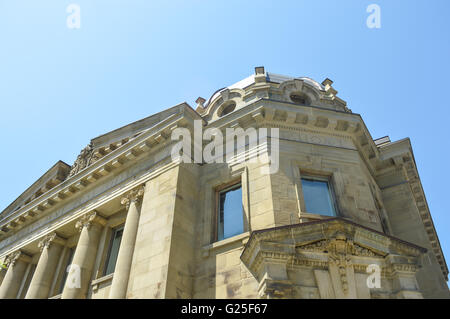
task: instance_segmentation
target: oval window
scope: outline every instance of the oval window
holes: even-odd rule
[[[302,94],[298,94],[294,93],[295,94],[291,94],[290,97],[291,101],[297,104],[304,105],[309,105],[309,101],[308,97]]]
[[[236,107],[236,103],[234,102],[230,102],[230,103],[224,106],[219,116],[223,116],[228,114],[234,111],[235,107]]]

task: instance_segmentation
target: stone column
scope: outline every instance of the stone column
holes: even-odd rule
[[[64,299],[81,299],[86,298],[92,273],[93,268],[95,261],[102,228],[105,224],[106,220],[100,216],[95,211],[85,215],[76,223],[76,227],[81,233],[78,242],[66,281],[61,298]]]
[[[25,297],[25,299],[43,299],[49,297],[50,289],[60,254],[65,243],[65,240],[59,237],[55,232],[46,236],[39,242],[38,246],[41,250],[41,254],[35,271],[29,287]]]
[[[126,205],[128,211],[125,224],[116,264],[109,296],[110,299],[121,299],[126,298],[126,294],[131,267],[134,250],[140,215],[139,202],[144,193],[144,187],[142,185],[136,189],[132,190],[127,196],[122,199],[121,203]]]
[[[2,265],[0,265],[0,288],[1,286],[1,285],[5,276],[6,272],[6,269],[2,268]]]
[[[4,279],[0,288],[0,299],[12,299],[16,298],[26,269],[28,264],[31,260],[31,257],[27,255],[20,251],[16,251],[6,257],[6,264],[8,268]]]

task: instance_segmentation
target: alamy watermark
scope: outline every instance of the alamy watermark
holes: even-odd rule
[[[375,264],[371,264],[367,266],[366,271],[369,275],[366,280],[367,287],[371,289],[376,288],[381,288],[381,269],[379,265]]]
[[[374,29],[374,28],[378,29],[381,28],[381,9],[379,5],[375,4],[371,4],[366,8],[366,12],[371,14],[367,17],[366,24],[369,29]]]
[[[272,174],[277,172],[279,168],[279,128],[270,128],[270,135],[268,135],[269,130],[265,128],[254,129],[252,126],[244,130],[240,127],[225,128],[225,137],[220,129],[216,128],[208,128],[203,132],[202,120],[194,120],[194,135],[192,139],[191,132],[188,128],[177,128],[172,131],[171,137],[172,141],[178,141],[173,147],[171,151],[171,156],[173,161],[180,161],[186,163],[210,164],[215,163],[223,163],[234,164],[246,162],[266,164],[261,167],[261,174]],[[203,147],[203,141],[210,142]]]
[[[68,274],[66,279],[65,286],[68,288],[81,288],[81,270],[80,266],[75,264],[72,264],[68,266],[66,270]]]
[[[79,5],[77,4],[72,3],[67,6],[66,11],[66,12],[70,14],[68,15],[66,20],[66,24],[69,29],[77,29],[81,28],[81,9]]]

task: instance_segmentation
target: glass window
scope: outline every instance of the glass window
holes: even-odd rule
[[[222,240],[239,234],[243,233],[244,229],[243,217],[242,194],[241,185],[239,184],[226,189],[219,192],[218,215],[218,240]]]
[[[58,292],[58,294],[62,293],[64,288],[68,273],[68,269],[69,265],[71,265],[74,255],[74,249],[69,249],[68,253],[68,257],[66,265],[62,270],[63,272],[61,281],[60,286]]]
[[[107,275],[110,274],[114,272],[118,254],[122,237],[123,231],[124,226],[121,226],[113,230],[112,239],[111,237],[110,247],[107,260],[105,270],[105,274],[103,275]]]
[[[332,192],[328,180],[306,178],[302,178],[302,189],[307,213],[324,215],[329,216],[336,216]]]

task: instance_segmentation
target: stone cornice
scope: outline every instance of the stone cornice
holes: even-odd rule
[[[64,225],[73,222],[75,222],[84,215],[97,209],[114,198],[120,197],[135,188],[149,180],[179,165],[177,162],[173,162],[169,156],[152,165],[153,169],[144,168],[141,172],[131,179],[127,179],[112,188],[88,201],[81,204],[79,206],[61,214],[59,214],[38,228],[32,230],[32,232],[27,232],[26,235],[22,234],[6,245],[1,247],[2,252],[0,258],[5,256],[16,250],[26,246],[38,240],[47,234],[54,232]]]
[[[379,151],[364,122],[359,114],[344,112],[316,106],[303,106],[288,102],[265,98],[260,98],[239,109],[228,115],[208,123],[207,127],[216,127],[222,130],[238,123],[241,127],[250,126],[268,127],[272,125],[282,125],[286,127],[311,130],[325,134],[329,134],[342,137],[351,138],[372,176],[375,177],[378,166],[383,165],[379,155]]]
[[[435,255],[443,273],[444,277],[448,280],[448,268],[433,221],[419,175],[414,157],[414,155],[409,137],[401,140],[384,145],[379,148],[381,156],[383,160],[393,160],[393,169],[401,169],[404,173],[407,182],[411,189],[414,200],[429,240],[434,254]]]
[[[255,252],[258,243],[263,241],[274,242],[282,242],[286,245],[298,244],[295,236],[301,238],[302,245],[308,245],[308,243],[314,243],[327,237],[331,237],[332,233],[341,232],[347,233],[356,242],[366,242],[366,246],[370,243],[372,252],[377,255],[398,254],[403,254],[416,257],[426,252],[425,248],[416,245],[391,236],[342,218],[341,217],[332,218],[309,222],[254,231],[251,235],[241,255],[241,259],[248,262]]]
[[[128,162],[133,161],[145,154],[149,153],[156,149],[170,138],[170,131],[179,125],[183,126],[190,122],[186,115],[191,118],[196,116],[200,119],[199,115],[189,108],[185,107],[180,113],[177,113],[145,131],[133,140],[127,143],[100,159],[90,166],[73,176],[43,195],[8,216],[5,216],[0,222],[0,238],[4,235],[18,226],[30,220],[34,219],[46,211],[57,205],[65,202],[74,195],[83,190],[88,186],[94,184],[100,179],[108,175],[114,170],[119,168]]]

